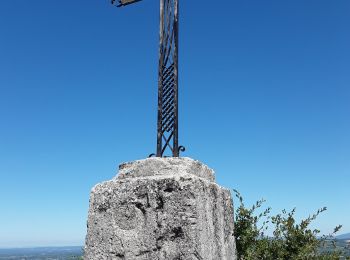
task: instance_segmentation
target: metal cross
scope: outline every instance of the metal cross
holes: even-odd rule
[[[149,156],[163,157],[166,151],[170,151],[173,157],[178,157],[180,152],[185,151],[185,147],[179,146],[178,139],[178,38],[179,24],[178,22],[179,0],[160,0],[160,35],[159,58],[158,87],[158,101],[157,146],[157,153]],[[141,1],[142,0],[119,0],[118,7],[121,7]],[[116,4],[116,0],[111,0],[112,4]]]

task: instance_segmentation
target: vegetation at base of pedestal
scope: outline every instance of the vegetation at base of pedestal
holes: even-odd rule
[[[241,195],[237,190],[233,190],[236,197],[240,203],[235,212],[235,230],[234,232],[238,257],[239,260],[299,260],[325,260],[350,259],[350,245],[345,243],[341,247],[335,237],[342,225],[336,226],[333,233],[319,237],[320,230],[310,228],[310,224],[322,213],[326,211],[326,208],[319,209],[316,213],[297,223],[295,219],[295,209],[289,212],[284,210],[279,214],[272,216],[270,207],[263,209],[264,200],[257,201],[251,208],[247,208]],[[266,234],[271,226],[273,230],[271,237]]]

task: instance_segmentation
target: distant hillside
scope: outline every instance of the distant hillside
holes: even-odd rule
[[[350,240],[350,233],[345,233],[347,234],[343,234],[336,237],[338,239],[346,240]]]
[[[44,248],[27,248],[5,249],[0,249],[0,260],[45,260],[49,259],[62,260],[75,260],[79,259],[82,254],[82,247],[48,247]]]

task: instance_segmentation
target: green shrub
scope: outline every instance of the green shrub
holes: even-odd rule
[[[271,216],[271,208],[262,209],[262,205],[266,201],[262,200],[257,201],[251,208],[247,208],[244,204],[243,198],[237,190],[234,190],[235,195],[240,203],[235,212],[235,234],[237,251],[239,260],[306,260],[321,259],[325,260],[346,259],[350,259],[350,257],[342,257],[345,253],[343,248],[337,248],[334,236],[341,228],[341,226],[337,226],[332,234],[326,236],[318,237],[320,230],[316,229],[310,229],[310,223],[326,210],[326,208],[319,209],[316,213],[303,220],[298,224],[295,219],[295,209],[289,212],[285,210],[275,216]],[[271,236],[265,235],[269,228],[274,228]]]

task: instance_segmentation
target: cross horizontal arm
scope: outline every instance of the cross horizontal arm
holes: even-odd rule
[[[142,0],[119,0],[119,5],[116,6],[119,7],[120,7],[135,3],[140,1]],[[111,3],[114,5],[116,2],[116,0],[111,0]]]

